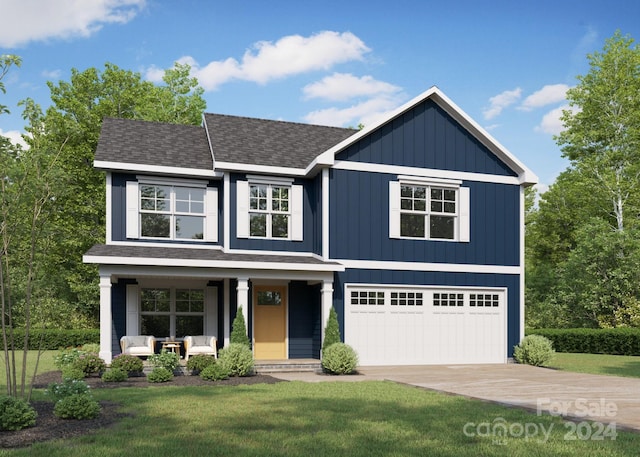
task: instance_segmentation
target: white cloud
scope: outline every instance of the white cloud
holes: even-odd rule
[[[331,108],[314,111],[305,116],[305,120],[313,124],[336,126],[356,126],[361,123],[367,126],[371,125],[384,118],[401,104],[400,95],[396,96],[381,95],[346,108]]]
[[[505,91],[489,99],[490,103],[490,107],[483,111],[483,115],[486,121],[492,119],[499,115],[504,109],[513,104],[521,97],[522,90],[520,87],[515,89]]]
[[[566,97],[566,93],[569,88],[569,86],[565,84],[556,84],[552,85],[546,85],[541,89],[526,97],[519,108],[525,111],[530,111],[537,108],[564,101]]]
[[[400,87],[381,81],[377,81],[371,76],[356,77],[351,74],[334,73],[333,75],[328,76],[317,82],[308,85],[303,88],[303,92],[306,98],[320,98],[333,101],[343,101],[363,96],[367,97],[385,94],[391,95],[401,91]]]
[[[101,29],[106,24],[116,23],[121,24],[132,20],[146,4],[146,0],[43,0],[2,0],[2,25],[0,29],[0,47],[13,48],[30,42],[51,39],[62,39],[78,36],[87,37]]]
[[[58,70],[45,70],[42,72],[42,76],[50,80],[55,80],[59,79],[62,73],[61,70],[57,69]]]
[[[564,110],[570,109],[570,105],[563,105],[551,111],[544,115],[541,122],[535,129],[535,131],[549,134],[554,135],[558,135],[562,131],[564,127],[562,122],[560,119]]]
[[[0,136],[2,136],[6,137],[14,144],[18,144],[22,146],[24,148],[28,148],[27,144],[22,137],[23,132],[17,131],[16,130],[4,131],[0,128]]]
[[[249,81],[264,84],[272,80],[318,70],[328,70],[336,64],[357,60],[363,60],[364,55],[371,50],[358,37],[349,32],[340,33],[331,31],[325,31],[306,37],[294,35],[282,37],[277,42],[260,41],[247,51],[240,60],[230,57],[224,60],[213,61],[202,67],[191,56],[184,56],[178,60],[182,63],[188,63],[192,68],[191,74],[196,77],[203,88],[208,91],[217,89],[220,85],[235,80]],[[147,79],[157,78],[157,69],[153,66],[147,73]]]

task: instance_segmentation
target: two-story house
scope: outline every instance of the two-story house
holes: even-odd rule
[[[95,158],[95,167],[106,172],[106,243],[89,249],[83,261],[99,265],[100,287],[101,357],[108,361],[120,352],[118,341],[122,335],[149,334],[157,338],[207,334],[217,336],[220,346],[228,344],[231,325],[239,308],[243,312],[256,360],[319,358],[324,328],[331,306],[337,311],[342,338],[358,352],[361,364],[505,363],[524,333],[524,188],[537,182],[536,176],[434,86],[381,121],[357,130],[205,113],[201,127],[105,118]]]

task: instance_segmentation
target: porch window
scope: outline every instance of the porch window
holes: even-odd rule
[[[187,335],[199,335],[204,334],[204,324],[205,294],[203,289],[153,288],[141,288],[140,311],[141,334],[152,335],[159,337],[174,336],[181,338]]]

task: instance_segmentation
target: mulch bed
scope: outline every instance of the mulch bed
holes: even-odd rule
[[[46,401],[31,402],[38,414],[35,426],[16,431],[0,431],[0,448],[10,448],[25,447],[37,442],[80,436],[113,425],[125,417],[133,417],[133,415],[119,412],[120,404],[113,402],[100,401],[102,409],[100,416],[95,419],[87,420],[67,420],[56,417],[53,412],[54,403]],[[248,377],[236,377],[221,381],[212,382],[203,380],[200,376],[175,376],[172,381],[164,383],[148,383],[146,376],[132,377],[123,382],[103,382],[98,376],[84,379],[92,389],[133,387],[144,388],[161,388],[167,386],[193,386],[271,384],[284,381],[265,375],[256,375]],[[34,383],[34,388],[46,388],[50,383],[62,381],[60,370],[39,374]]]

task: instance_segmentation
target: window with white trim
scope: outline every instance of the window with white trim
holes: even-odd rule
[[[469,241],[469,188],[460,187],[460,181],[437,180],[433,182],[415,179],[404,179],[400,176],[398,181],[390,181],[389,186],[389,203],[390,207],[389,234],[391,238],[461,241]]]
[[[205,183],[175,182],[151,179],[142,179],[138,181],[129,181],[126,185],[127,212],[126,231],[127,238],[217,241],[217,189],[207,187]]]
[[[141,288],[140,293],[140,334],[161,337],[173,336],[181,338],[187,335],[199,335],[204,334],[205,294],[203,289],[157,288]]]

